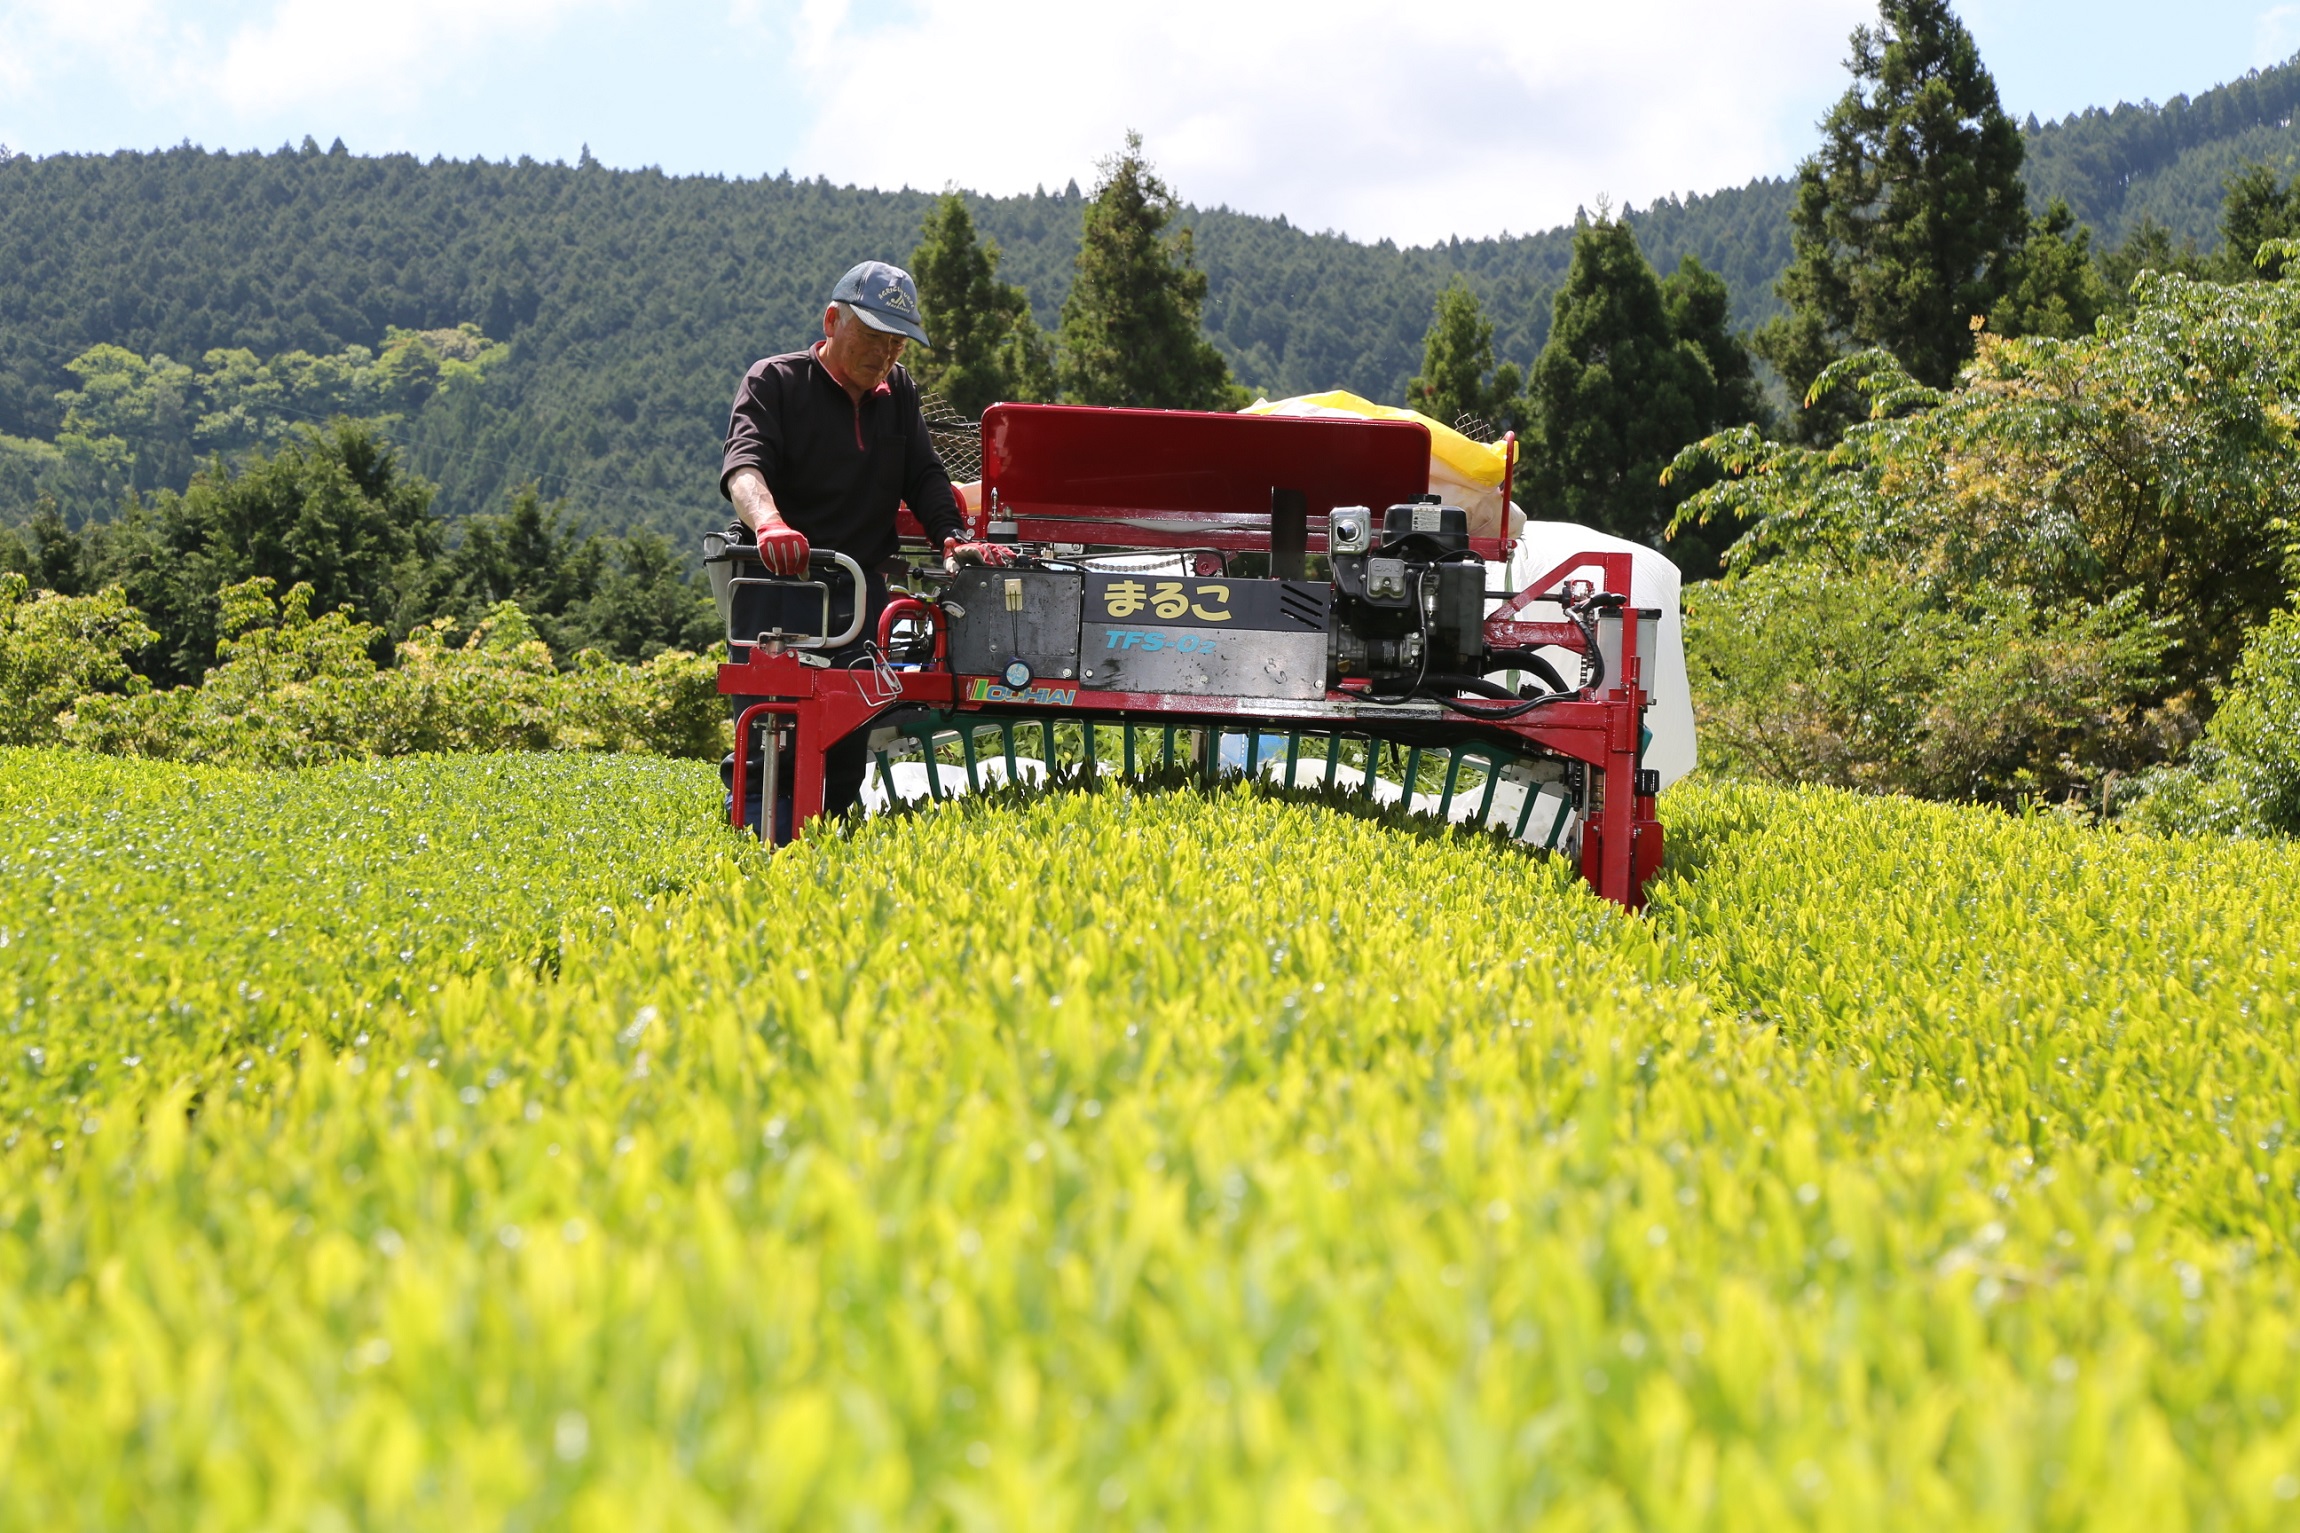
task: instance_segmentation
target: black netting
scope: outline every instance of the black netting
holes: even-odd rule
[[[1477,443],[1490,443],[1499,439],[1501,432],[1495,424],[1475,414],[1464,412],[1453,423],[1453,429]]]
[[[921,393],[920,406],[933,446],[951,480],[960,483],[979,480],[981,473],[980,423],[966,418],[938,393]]]

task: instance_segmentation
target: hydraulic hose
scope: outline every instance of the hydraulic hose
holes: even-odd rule
[[[1544,682],[1552,691],[1563,692],[1569,690],[1564,679],[1551,662],[1537,651],[1522,649],[1500,649],[1487,652],[1485,663],[1485,671],[1514,669],[1530,671]]]
[[[1518,700],[1509,706],[1491,708],[1470,703],[1458,698],[1432,691],[1428,694],[1432,700],[1453,711],[1470,718],[1486,721],[1504,721],[1520,717],[1538,708],[1575,699],[1580,695],[1576,692],[1555,692],[1528,699]]]
[[[1500,683],[1481,677],[1458,673],[1431,672],[1426,676],[1424,690],[1474,693],[1480,696],[1507,702],[1521,701],[1518,695]],[[1562,685],[1553,690],[1563,690]]]

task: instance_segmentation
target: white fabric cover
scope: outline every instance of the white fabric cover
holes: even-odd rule
[[[1521,589],[1576,553],[1626,551],[1632,556],[1632,590],[1628,593],[1633,607],[1660,610],[1656,656],[1649,658],[1647,672],[1652,699],[1646,721],[1652,736],[1644,755],[1644,765],[1658,772],[1663,788],[1692,773],[1697,763],[1694,716],[1684,655],[1680,595],[1681,573],[1671,560],[1651,548],[1570,523],[1526,520],[1504,582],[1512,590]],[[1558,648],[1547,655],[1571,684],[1580,656]],[[1536,603],[1526,613],[1535,620],[1553,620],[1561,615],[1554,605]]]

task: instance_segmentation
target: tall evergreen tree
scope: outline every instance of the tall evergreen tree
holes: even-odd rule
[[[1988,316],[1988,328],[2000,336],[2032,335],[2066,338],[2092,334],[2097,318],[2115,301],[2092,250],[2092,230],[2078,225],[2064,201],[2056,199],[2033,222],[2025,242],[2008,266],[2005,287]]]
[[[909,368],[922,388],[938,392],[959,412],[973,419],[994,401],[1050,401],[1054,392],[1051,345],[1033,320],[1025,291],[996,277],[1000,251],[995,241],[980,240],[965,201],[954,191],[944,193],[926,219],[910,267],[919,290],[922,321],[935,346],[911,354]]]
[[[1195,265],[1193,236],[1187,227],[1170,240],[1163,233],[1178,211],[1172,192],[1143,159],[1140,133],[1128,132],[1123,152],[1102,162],[1094,194],[1084,211],[1084,228],[1073,285],[1064,305],[1060,337],[1059,381],[1063,398],[1081,404],[1217,410],[1229,403],[1228,365],[1199,328],[1208,279]]]
[[[1694,262],[1663,284],[1646,260],[1629,225],[1603,211],[1578,224],[1569,274],[1555,298],[1551,334],[1533,368],[1530,395],[1536,425],[1528,463],[1528,486],[1537,514],[1586,523],[1601,530],[1658,545],[1675,504],[1689,490],[1662,486],[1660,473],[1682,447],[1719,427],[1750,418],[1757,400],[1747,358],[1723,324],[1721,283]]]
[[[1432,323],[1425,335],[1422,372],[1408,383],[1406,405],[1449,426],[1469,420],[1493,429],[1524,429],[1525,412],[1520,371],[1513,362],[1495,366],[1493,346],[1494,325],[1486,319],[1479,301],[1458,275],[1437,295]]]
[[[1844,350],[1869,345],[1886,347],[1922,382],[1946,387],[1972,350],[1972,319],[1993,309],[2030,226],[2020,172],[2024,150],[2019,127],[2005,113],[1971,36],[1944,0],[1881,0],[1879,23],[1854,30],[1848,66],[1854,81],[1824,121],[1822,149],[1801,164],[1791,221],[1795,259],[1776,289],[1793,311],[1760,331],[1759,348],[1800,397],[1822,366]],[[1803,433],[1824,435],[1830,427],[1806,411]]]
[[[556,654],[564,648],[559,635],[547,626],[550,620],[595,593],[606,570],[607,550],[600,536],[582,537],[568,522],[564,503],[546,503],[533,484],[519,488],[507,513],[474,515],[460,525],[461,541],[428,569],[416,599],[424,617],[450,616],[467,626],[476,625],[497,602],[515,601],[531,619],[540,619],[539,632]]]
[[[617,660],[644,661],[668,649],[703,650],[725,634],[705,581],[690,572],[669,540],[659,533],[644,532],[608,540],[616,553],[615,567],[605,572],[592,594],[562,611],[553,626],[554,654],[571,661],[584,649],[594,649]]]
[[[2144,270],[2175,274],[2194,280],[2204,278],[2213,264],[2192,238],[2175,244],[2171,231],[2153,218],[2144,216],[2126,235],[2121,243],[2113,247],[2096,247],[2095,258],[2110,295],[2111,304],[2120,307],[2128,303],[2130,286]]]
[[[28,523],[21,529],[0,526],[0,570],[25,574],[33,591],[50,591],[64,595],[93,595],[95,587],[89,576],[89,537],[70,529],[51,499],[43,498]]]
[[[1714,391],[1702,411],[1710,429],[1762,420],[1768,413],[1747,342],[1730,328],[1731,296],[1724,279],[1689,253],[1681,258],[1678,268],[1660,283],[1671,331],[1681,343],[1691,343],[1707,364]]]
[[[2220,274],[2223,280],[2240,281],[2276,277],[2283,268],[2281,262],[2264,269],[2256,263],[2260,247],[2266,240],[2300,238],[2300,177],[2283,187],[2271,166],[2256,163],[2226,180],[2222,222],[2224,241]]]

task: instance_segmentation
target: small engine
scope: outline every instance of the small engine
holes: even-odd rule
[[[1034,701],[1083,706],[1097,693],[1321,699],[1338,687],[1379,703],[1470,691],[1506,698],[1481,679],[1490,658],[1484,640],[1486,565],[1471,545],[1465,511],[1431,497],[1386,509],[1376,542],[1374,513],[1363,507],[1338,507],[1328,517],[1329,585],[1302,579],[1172,575],[1027,553],[1012,568],[968,568],[950,579],[941,600],[951,624],[951,664],[966,682],[965,701]]]
[[[1328,519],[1328,549],[1333,590],[1328,657],[1329,684],[1338,685],[1346,678],[1363,678],[1380,692],[1409,692],[1438,677],[1478,676],[1484,668],[1485,564],[1471,548],[1466,513],[1430,494],[1415,502],[1391,506],[1381,516],[1378,542],[1370,508],[1337,506]]]

